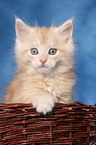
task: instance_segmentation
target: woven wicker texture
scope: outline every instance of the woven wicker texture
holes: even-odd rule
[[[32,104],[7,104],[9,105],[4,104],[0,104],[0,145],[39,145],[37,144],[44,145],[64,145],[62,144],[71,145],[85,145],[83,144],[90,145],[96,145],[96,104],[92,106],[90,106],[83,104],[79,102],[75,102],[74,104],[56,104],[55,108],[54,108],[52,113],[46,115],[38,114],[31,105]]]

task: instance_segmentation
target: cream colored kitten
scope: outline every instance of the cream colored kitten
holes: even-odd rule
[[[58,102],[67,103],[71,103],[72,101],[72,88],[75,82],[73,68],[73,64],[74,46],[72,36],[73,25],[72,23],[73,19],[71,19],[67,20],[64,24],[58,27],[52,27],[48,28],[44,27],[31,27],[25,24],[23,21],[16,17],[16,38],[15,51],[16,59],[18,66],[18,71],[13,80],[9,85],[7,89],[6,94],[4,98],[4,103],[32,103],[33,107],[36,108],[37,112],[39,112],[45,114],[48,112],[52,111],[52,107],[54,107],[55,103],[60,103]]]

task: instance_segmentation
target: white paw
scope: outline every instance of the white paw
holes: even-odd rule
[[[48,96],[45,95],[43,96],[37,96],[33,97],[32,102],[34,108],[36,108],[36,111],[40,113],[43,113],[44,115],[48,112],[52,111],[52,107],[54,107],[54,103],[55,103],[53,98],[51,97],[53,96],[47,95]]]

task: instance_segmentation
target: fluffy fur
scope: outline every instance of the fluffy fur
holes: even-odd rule
[[[72,36],[73,25],[72,23],[73,19],[71,19],[67,20],[64,24],[58,27],[31,27],[25,24],[23,21],[16,17],[16,35],[15,54],[18,67],[18,71],[11,82],[10,83],[7,89],[6,94],[4,98],[4,103],[32,103],[33,107],[36,108],[37,112],[39,112],[45,114],[48,112],[52,111],[52,107],[54,107],[55,103],[61,102],[64,103],[71,103],[72,101],[72,89],[75,81],[74,76],[73,68],[73,64],[74,46]],[[55,55],[51,55],[48,53],[50,48],[54,48],[58,51]],[[39,53],[36,55],[32,55],[31,50],[33,48],[37,48]]]

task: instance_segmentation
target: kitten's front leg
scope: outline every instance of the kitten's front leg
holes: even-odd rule
[[[41,95],[32,97],[32,104],[35,109],[36,107],[37,112],[42,113],[45,115],[46,113],[52,111],[52,107],[54,107],[54,105],[57,101],[57,98],[54,96],[49,95],[51,94],[45,94]]]

